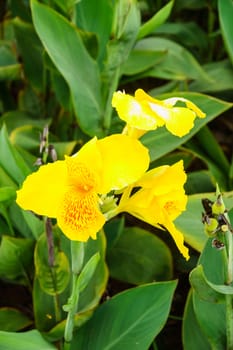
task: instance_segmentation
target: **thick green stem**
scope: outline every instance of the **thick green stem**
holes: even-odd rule
[[[78,307],[79,293],[78,281],[79,275],[83,265],[84,255],[84,243],[76,241],[71,241],[71,249],[72,271],[72,289],[70,298],[69,298],[67,307],[68,313],[65,329],[64,336],[64,350],[69,350],[72,339],[73,338],[74,322],[75,315]]]

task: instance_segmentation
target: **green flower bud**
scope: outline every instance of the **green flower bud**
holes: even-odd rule
[[[214,218],[206,217],[204,224],[205,233],[209,236],[215,236],[217,231],[218,231],[219,225],[218,221]]]
[[[219,194],[216,201],[213,203],[212,208],[212,213],[215,215],[224,214],[224,213],[226,210],[226,208],[222,198],[222,196],[223,195]]]

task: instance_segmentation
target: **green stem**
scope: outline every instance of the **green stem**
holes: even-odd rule
[[[72,272],[72,288],[71,295],[68,301],[68,312],[65,329],[64,334],[64,350],[69,350],[73,336],[74,324],[75,315],[77,311],[79,298],[79,290],[78,281],[79,275],[83,265],[84,255],[84,243],[76,241],[71,241],[71,250]]]
[[[111,121],[112,107],[111,103],[112,99],[112,96],[118,85],[120,68],[118,67],[117,67],[112,77],[112,79],[111,83],[109,87],[108,94],[105,111],[104,116],[103,125],[105,130],[108,130],[110,127]]]

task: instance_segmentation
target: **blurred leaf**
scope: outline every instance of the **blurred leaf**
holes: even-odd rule
[[[0,247],[0,277],[8,280],[14,282],[25,285],[30,285],[29,277],[33,266],[33,259],[34,241],[30,239],[20,238],[15,238],[7,236],[2,236],[2,239]]]
[[[202,111],[206,113],[206,117],[202,119],[198,118],[194,121],[195,125],[193,129],[185,136],[181,138],[175,136],[171,134],[164,128],[160,128],[154,131],[149,131],[146,135],[142,137],[142,141],[145,146],[149,149],[151,162],[159,158],[172,151],[178,147],[189,139],[206,124],[222,113],[231,108],[232,104],[222,100],[206,95],[194,93],[184,92],[175,92],[177,93],[168,94],[157,97],[162,99],[174,96],[178,96],[186,98],[195,103]]]
[[[190,292],[187,299],[185,307],[183,322],[182,335],[183,340],[184,350],[196,350],[198,349],[203,350],[201,349],[210,350],[212,349],[207,339],[204,335],[201,329],[194,312],[193,307],[193,301],[192,292]]]
[[[106,48],[108,40],[109,40],[112,28],[113,12],[113,6],[111,1],[107,0],[100,0],[97,2],[87,0],[79,1],[75,7],[75,22],[78,28],[80,28],[87,32],[96,33],[98,40],[98,60],[101,67],[106,53]],[[95,19],[98,18],[98,20]]]
[[[7,46],[1,46],[0,49],[0,81],[3,80],[12,80],[19,79],[21,74],[21,64],[18,63],[15,57]]]
[[[16,198],[16,193],[15,188],[8,186],[3,186],[5,187],[0,187],[0,202],[10,200],[12,200]]]
[[[32,151],[39,150],[40,140],[40,133],[42,133],[42,130],[37,128],[30,125],[25,125],[18,127],[11,132],[10,136],[10,140],[13,145],[17,145],[25,150]]]
[[[183,233],[185,240],[189,245],[195,249],[200,252],[202,251],[207,240],[207,236],[204,232],[204,228],[201,220],[202,216],[203,208],[201,202],[202,198],[207,198],[213,201],[216,199],[215,193],[203,193],[201,194],[197,194],[188,196],[188,201],[186,211],[181,214],[175,221],[176,227]],[[230,210],[233,206],[233,192],[225,192],[223,198],[227,209]],[[213,267],[217,264],[213,262]],[[208,280],[210,278],[207,276]]]
[[[31,4],[33,21],[37,32],[50,57],[67,82],[70,88],[75,111],[78,120],[82,129],[89,135],[101,135],[102,133],[100,125],[102,117],[102,111],[100,89],[100,78],[97,64],[91,57],[86,50],[76,28],[63,17],[50,8],[37,2],[38,1],[32,0]]]
[[[11,144],[8,137],[7,131],[5,126],[3,126],[0,131],[0,155],[1,153],[0,162],[0,166],[5,170],[8,175],[12,177],[14,181],[15,181],[19,184],[23,181],[26,176],[31,172],[29,167],[26,164],[24,160],[17,151]]]
[[[9,133],[10,133],[15,129],[24,125],[33,126],[42,129],[46,126],[44,125],[50,125],[51,121],[50,119],[43,119],[43,120],[35,118],[30,118],[28,114],[23,111],[17,110],[13,110],[15,111],[9,111],[3,114],[0,118],[0,125],[2,128],[3,124],[5,124]]]
[[[49,250],[47,239],[45,234],[42,234],[39,238],[36,245],[35,252],[35,272],[41,287],[47,294],[52,295],[56,295],[62,293],[68,285],[70,277],[70,273],[69,262],[64,252],[59,249],[59,239],[57,235],[53,231],[53,257],[49,256],[50,248]],[[48,260],[53,259],[53,263],[51,266]]]
[[[13,188],[17,188],[17,185],[16,184],[6,172],[0,165],[0,186],[8,186]]]
[[[145,50],[135,49],[131,51],[127,60],[123,65],[122,70],[122,74],[123,74],[127,76],[131,75],[138,74],[148,69],[157,64],[162,60],[163,60],[166,54],[167,54],[165,50],[160,50],[156,51],[156,50],[151,51]]]
[[[135,227],[131,227],[125,229],[112,248],[109,250],[107,258],[108,264],[110,271],[110,276],[116,279],[132,284],[141,284],[155,281],[168,280],[172,277],[172,258],[168,247],[159,238],[145,230]]]
[[[20,311],[16,309],[7,307],[3,307],[5,308],[0,308],[0,327],[1,331],[15,332],[23,329],[31,325],[32,324],[32,320],[31,320],[24,314]]]
[[[198,193],[211,192],[215,191],[215,186],[212,180],[213,180],[210,171],[205,170],[201,170],[199,171],[194,171],[187,174],[188,176],[187,180],[184,187],[185,189],[186,194],[193,194]]]
[[[79,350],[83,349],[87,350],[120,349],[134,350],[136,346],[142,350],[147,350],[153,340],[163,327],[167,319],[169,312],[172,298],[176,285],[175,280],[170,282],[156,283],[146,285],[131,289],[115,296],[100,306],[95,312],[92,318],[80,329],[74,337],[71,346],[71,350]]]
[[[206,93],[224,91],[233,89],[233,70],[232,65],[229,60],[225,60],[223,61],[215,62],[211,62],[205,65],[203,65],[203,68],[209,76],[211,78],[212,82],[210,83],[202,79],[194,81],[189,84],[189,88],[191,91],[208,92]]]
[[[75,145],[76,147],[77,141],[71,141],[69,142],[52,142],[52,144],[54,147],[56,151],[58,159],[64,159],[64,155],[71,155],[73,152]]]
[[[15,28],[15,33],[17,41],[23,61],[23,67],[26,75],[34,87],[41,91],[42,91],[44,87],[44,83],[45,73],[43,63],[43,49],[41,44],[38,38],[32,25],[23,21],[18,17],[13,20]]]
[[[38,239],[40,236],[44,231],[44,222],[31,212],[23,210],[21,210],[24,220],[28,226],[32,234],[35,239]]]
[[[2,349],[7,350],[15,350],[16,348],[19,350],[23,350],[27,349],[34,350],[56,350],[56,347],[50,343],[47,342],[41,335],[37,330],[31,330],[31,331],[19,333],[8,332],[0,331],[0,342]]]
[[[150,34],[158,27],[164,23],[168,18],[171,12],[174,2],[173,0],[172,0],[163,7],[151,18],[145,23],[142,25],[138,34],[138,39],[140,39]]]
[[[198,62],[191,53],[182,46],[168,39],[156,37],[150,37],[138,41],[134,48],[134,50],[153,52],[154,51],[166,51],[166,55],[163,60],[158,63],[152,68],[147,71],[140,76],[142,77],[153,77],[165,79],[185,80],[190,79],[201,79],[206,80],[211,84],[211,80]]]
[[[233,29],[233,24],[232,20],[233,14],[233,4],[232,0],[227,0],[221,1],[223,0],[218,0],[218,4],[219,16],[220,25],[224,41],[225,41],[226,48],[229,54],[229,56],[233,64],[233,39],[232,35]]]
[[[104,226],[104,230],[106,234],[107,242],[107,255],[112,248],[115,244],[123,232],[125,223],[124,215],[119,218],[114,218],[111,220],[106,222]]]

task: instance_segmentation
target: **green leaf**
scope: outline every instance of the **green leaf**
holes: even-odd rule
[[[80,293],[85,289],[93,276],[97,266],[100,259],[100,255],[101,254],[97,253],[91,257],[85,265],[82,270],[78,278],[78,289]]]
[[[145,23],[142,25],[138,34],[138,39],[140,39],[152,33],[155,29],[161,25],[167,20],[170,15],[174,2],[173,0],[172,0],[163,7],[151,18]]]
[[[147,350],[153,340],[163,327],[167,319],[169,312],[173,295],[176,285],[175,280],[170,282],[154,283],[131,289],[115,296],[100,306],[95,312],[93,316],[77,333],[74,337],[71,346],[71,350],[77,350],[81,349],[90,350],[104,350],[111,349],[118,350],[122,349],[133,350],[137,347],[141,350]]]
[[[182,329],[182,336],[184,348],[184,350],[198,350],[196,349],[205,350],[210,350],[212,349],[207,339],[204,335],[201,329],[194,312],[193,306],[193,302],[192,291],[190,291],[186,302],[183,320]]]
[[[170,134],[164,127],[156,130],[148,132],[145,136],[142,137],[142,141],[145,146],[149,149],[151,162],[159,158],[172,151],[181,145],[188,140],[202,128],[206,124],[224,112],[232,107],[232,104],[206,95],[194,93],[184,92],[178,92],[174,94],[168,94],[158,97],[163,99],[174,96],[183,97],[188,99],[196,104],[202,111],[206,113],[206,117],[202,119],[198,118],[194,121],[195,125],[193,129],[185,136],[181,138]]]
[[[19,333],[8,332],[0,331],[0,340],[1,348],[5,350],[16,350],[14,349],[23,350],[27,349],[34,350],[56,350],[56,347],[50,343],[47,342],[41,335],[37,330],[31,330],[31,331]]]
[[[19,283],[25,285],[30,285],[29,276],[31,275],[33,266],[33,261],[34,241],[30,239],[20,238],[15,238],[7,236],[2,236],[2,239],[0,249],[0,277],[6,279],[10,281]]]
[[[108,264],[110,271],[110,276],[116,279],[132,284],[140,284],[170,279],[172,275],[172,258],[169,249],[159,238],[145,230],[135,227],[131,227],[125,229],[114,245],[109,251],[107,257]],[[142,246],[143,248],[143,255],[142,252]]]
[[[22,65],[17,62],[15,57],[12,53],[7,46],[1,46],[0,49],[0,81],[3,80],[15,80],[20,78],[21,72],[21,66]]]
[[[0,202],[10,200],[14,200],[16,197],[16,192],[14,188],[7,186],[3,187],[0,187]]]
[[[76,28],[63,17],[50,8],[33,0],[31,2],[32,15],[35,28],[45,48],[55,65],[67,82],[70,88],[74,107],[78,121],[82,129],[89,135],[101,135],[102,131],[100,126],[102,115],[102,110],[100,88],[100,78],[97,64],[91,57],[87,51]]]
[[[5,126],[3,126],[0,131],[0,155],[1,153],[0,161],[0,165],[13,180],[19,184],[23,181],[26,176],[31,172],[30,168],[27,166],[24,160],[17,151],[11,144],[8,137],[7,131]]]
[[[70,277],[70,273],[69,262],[64,252],[59,250],[59,238],[54,231],[53,234],[53,260],[54,258],[53,265],[48,264],[51,257],[48,253],[48,245],[46,235],[44,234],[41,235],[37,242],[35,250],[35,263],[36,275],[39,281],[41,288],[48,294],[52,295],[56,295],[62,293],[68,285]]]
[[[207,240],[207,236],[204,232],[204,228],[201,220],[202,216],[203,208],[201,202],[202,198],[208,198],[213,201],[216,199],[216,195],[213,193],[204,193],[198,194],[188,196],[188,201],[186,211],[181,214],[175,221],[176,227],[183,233],[185,240],[189,245],[195,249],[200,252],[202,251]],[[233,192],[225,192],[224,195],[224,202],[229,211],[233,206]],[[213,261],[213,266],[217,265]]]
[[[203,265],[199,265],[191,271],[190,276],[190,282],[195,291],[202,300],[205,300],[211,303],[215,303],[224,302],[225,298],[224,296],[212,288],[212,284],[207,280],[203,270]]]
[[[32,324],[32,320],[31,320],[24,314],[20,311],[16,309],[7,307],[2,307],[4,308],[0,308],[0,328],[2,331],[15,332],[23,329],[31,325]]]
[[[39,89],[40,91],[43,90],[44,86],[45,70],[43,66],[43,49],[41,44],[38,38],[32,25],[23,21],[18,17],[13,20],[13,22],[15,29],[15,33],[17,41],[23,61],[23,67],[26,75],[35,88]]]
[[[232,20],[233,12],[233,4],[232,0],[227,0],[221,1],[223,0],[218,0],[218,5],[219,15],[220,25],[224,41],[225,41],[226,48],[229,54],[230,58],[233,64],[233,39],[232,35],[233,29],[233,24]]]
[[[95,2],[87,0],[79,1],[75,7],[75,22],[78,28],[80,28],[87,32],[95,33],[97,35],[99,47],[98,48],[98,60],[101,66],[103,60],[106,53],[106,47],[110,37],[112,28],[113,14],[113,6],[111,1],[105,0],[100,0]],[[95,19],[98,18],[98,21]]]
[[[171,80],[171,79],[176,80],[202,79],[211,82],[210,78],[192,54],[182,46],[170,40],[165,38],[155,37],[147,37],[149,38],[142,39],[135,44],[134,50],[147,51],[151,52],[156,51],[166,51],[166,56],[165,54],[164,59],[159,62],[152,68],[147,71],[140,76],[143,77],[152,77]]]
[[[106,289],[108,278],[108,271],[107,266],[105,261],[105,257],[106,245],[104,233],[102,231],[98,233],[96,240],[89,240],[85,243],[85,247],[84,266],[89,260],[93,256],[97,253],[101,254],[100,255],[100,259],[92,277],[85,289],[80,293],[78,312],[82,312],[87,311],[97,306],[102,296]]]

